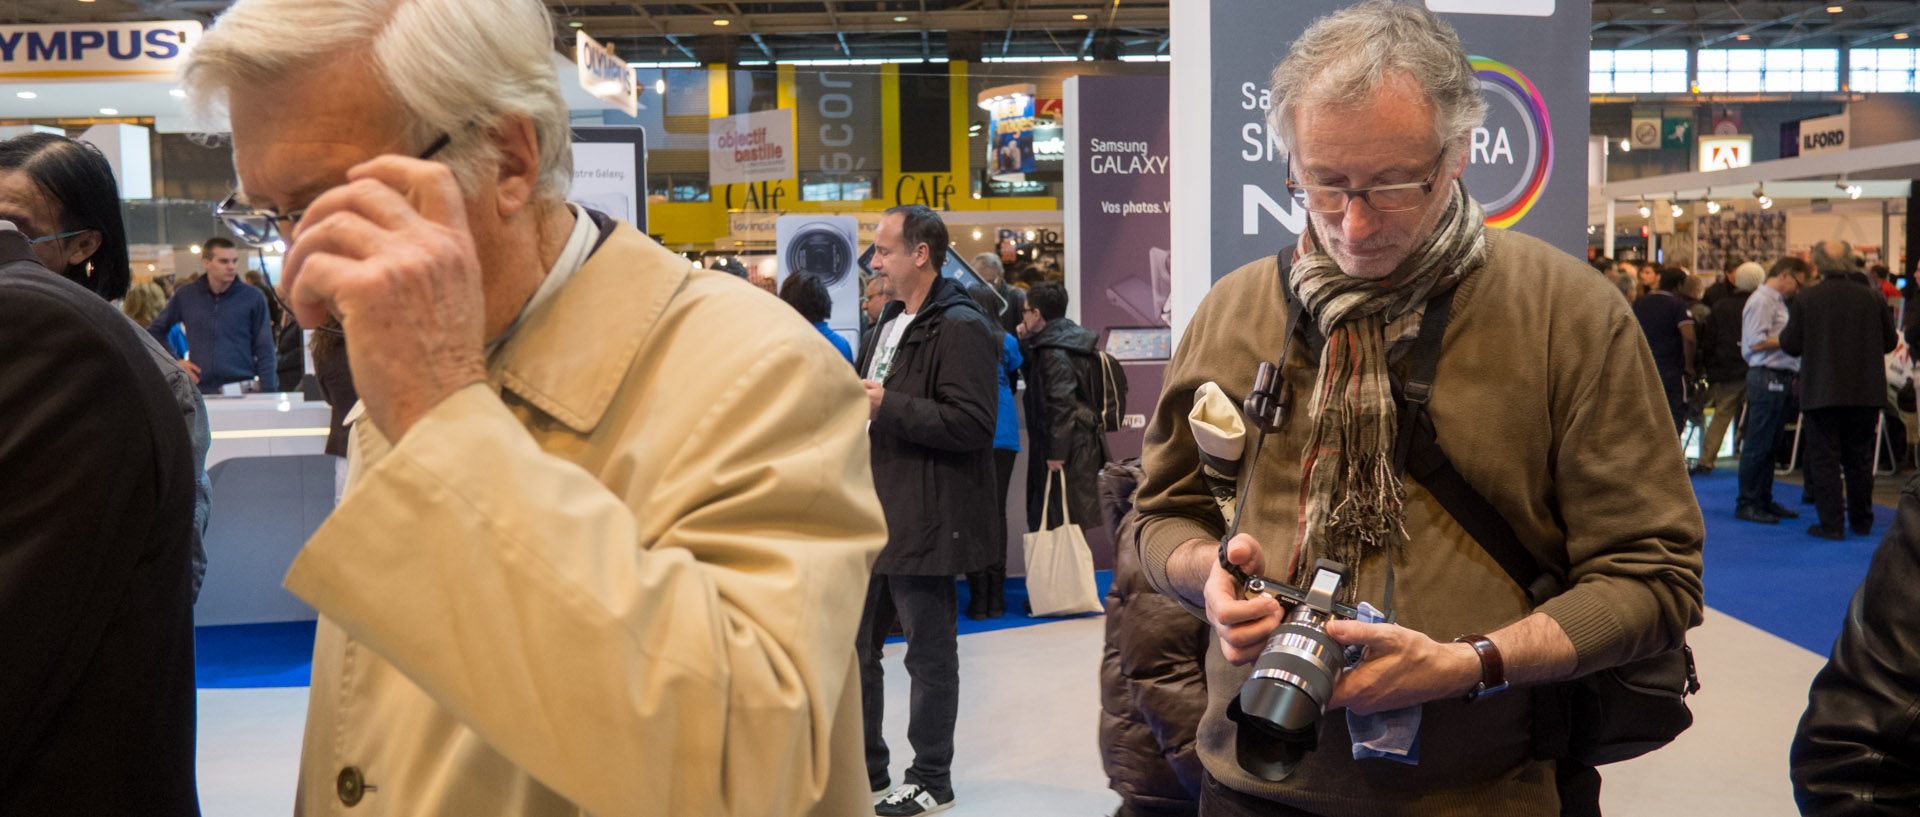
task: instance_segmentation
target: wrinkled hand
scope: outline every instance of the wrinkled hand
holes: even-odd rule
[[[1046,465],[1049,471],[1060,471],[1064,468],[1065,462],[1064,460],[1053,460],[1051,459],[1046,461]]]
[[[870,406],[869,421],[875,419],[884,398],[885,392],[884,386],[877,382],[863,379],[862,381]]]
[[[1335,620],[1327,623],[1327,633],[1342,645],[1365,645],[1367,659],[1341,676],[1326,709],[1345,707],[1361,715],[1387,711],[1464,693],[1482,678],[1479,660],[1469,644],[1440,643],[1419,632],[1393,624]]]
[[[182,359],[178,361],[180,365],[189,375],[193,383],[197,385],[200,381],[201,377],[201,370],[197,365],[187,360]]]
[[[398,156],[382,156],[349,169],[349,183],[324,193],[309,206],[286,257],[282,282],[283,298],[305,328],[317,327],[332,313],[355,343],[347,347],[356,385],[370,418],[386,437],[397,442],[416,420],[458,389],[484,380],[484,303],[481,272],[460,191],[445,165]]]
[[[1241,587],[1226,570],[1219,565],[1216,558],[1206,581],[1204,596],[1207,619],[1220,640],[1223,654],[1232,664],[1239,665],[1249,663],[1258,657],[1271,633],[1279,626],[1284,610],[1278,601],[1263,594],[1246,600],[1240,597]],[[1248,534],[1239,534],[1229,542],[1228,560],[1252,576],[1264,571],[1264,556],[1258,542]]]

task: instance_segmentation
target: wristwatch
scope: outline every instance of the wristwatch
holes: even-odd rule
[[[1499,692],[1507,688],[1508,684],[1505,677],[1502,656],[1496,645],[1484,635],[1476,634],[1458,636],[1453,642],[1469,644],[1474,650],[1480,662],[1482,670],[1481,680],[1465,694],[1464,700],[1470,703],[1482,696]]]

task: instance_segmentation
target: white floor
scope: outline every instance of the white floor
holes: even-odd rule
[[[1112,813],[1119,799],[1107,789],[1097,750],[1098,675],[1104,621],[1096,617],[965,636],[960,641],[963,676],[954,776],[957,798],[952,814],[1003,817],[1098,817]],[[1825,659],[1732,618],[1709,611],[1705,624],[1691,634],[1704,690],[1691,700],[1697,723],[1673,745],[1653,755],[1604,768],[1603,806],[1607,815],[1739,815],[1750,817],[1795,816],[1787,775],[1787,750],[1811,680]],[[306,689],[206,690],[200,693],[199,782],[206,817],[251,817],[290,813]],[[896,782],[911,758],[905,736],[908,683],[897,644],[887,650],[888,740],[894,751]]]

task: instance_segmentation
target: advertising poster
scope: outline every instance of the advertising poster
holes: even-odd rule
[[[1351,4],[1345,0],[1296,0],[1283,16],[1262,0],[1198,0],[1176,5],[1171,15],[1176,50],[1203,55],[1192,67],[1173,66],[1173,95],[1184,101],[1182,122],[1175,127],[1174,201],[1191,205],[1176,214],[1176,257],[1207,270],[1207,281],[1176,285],[1175,322],[1178,328],[1204,294],[1204,287],[1243,264],[1293,245],[1306,223],[1307,211],[1289,196],[1285,187],[1287,158],[1278,138],[1268,130],[1270,72],[1312,21]],[[1589,131],[1587,60],[1590,3],[1580,0],[1474,3],[1429,1],[1459,33],[1478,73],[1490,109],[1484,126],[1472,133],[1465,179],[1471,192],[1487,211],[1489,224],[1529,233],[1579,256],[1585,248],[1584,144]]]
[[[1170,323],[1173,268],[1169,160],[1169,80],[1164,77],[1078,76],[1065,80],[1066,207],[1066,278],[1070,292],[1070,315],[1101,337],[1101,348],[1123,363],[1129,383],[1127,414],[1144,419],[1158,399],[1165,364],[1172,351]],[[1144,430],[1128,426],[1108,435],[1109,449],[1115,459],[1138,455]]]
[[[1035,118],[1034,99],[1031,94],[1015,94],[993,98],[990,102],[989,149],[989,165],[993,178],[1012,181],[1023,180],[1025,174],[1034,172],[1036,168],[1034,141]]]
[[[158,81],[173,78],[204,30],[201,22],[189,20],[126,23],[88,23],[0,26],[0,81],[65,82],[96,82],[104,80]]]
[[[816,277],[826,285],[833,306],[827,325],[857,349],[859,334],[859,303],[862,293],[856,267],[860,254],[858,218],[850,215],[780,215],[775,224],[775,244],[778,254],[777,281],[783,285],[790,275],[798,274]]]
[[[573,181],[568,197],[569,201],[627,222],[643,232],[647,232],[645,132],[643,128],[629,126],[575,127],[572,134]]]
[[[709,120],[709,171],[711,185],[766,182],[798,178],[794,140],[794,111],[790,107],[765,111],[715,118]]]

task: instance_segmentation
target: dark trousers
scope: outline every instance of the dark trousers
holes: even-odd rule
[[[1235,791],[1218,782],[1210,773],[1203,780],[1199,808],[1200,817],[1315,817],[1312,813]],[[1600,817],[1599,796],[1601,778],[1596,768],[1561,760],[1557,772],[1557,784],[1560,792],[1562,817]]]
[[[1811,490],[1822,526],[1837,530],[1850,520],[1855,526],[1866,527],[1872,525],[1873,458],[1878,407],[1832,407],[1806,410],[1804,414],[1807,440],[1807,462],[1806,481]]]
[[[1688,402],[1686,392],[1686,379],[1684,373],[1678,370],[1660,373],[1663,389],[1677,433],[1684,433],[1688,412]]]
[[[1747,373],[1747,431],[1740,458],[1738,506],[1766,510],[1773,504],[1774,460],[1775,442],[1787,419],[1788,390],[1793,373],[1753,366]]]
[[[952,576],[872,575],[856,644],[860,668],[867,767],[871,784],[878,790],[889,783],[889,751],[883,736],[884,690],[880,644],[884,637],[875,635],[876,611],[883,596],[890,597],[904,629],[907,646],[904,662],[911,681],[908,736],[915,760],[904,776],[905,781],[941,794],[951,793],[950,773],[959,696],[957,644],[957,589]]]
[[[1008,540],[1007,531],[1007,514],[1011,477],[1019,451],[995,448],[994,455],[999,499],[997,521],[993,528],[992,538],[996,542],[995,559],[985,570],[967,573],[969,592],[973,599],[984,599],[1002,591],[1005,578]]]

